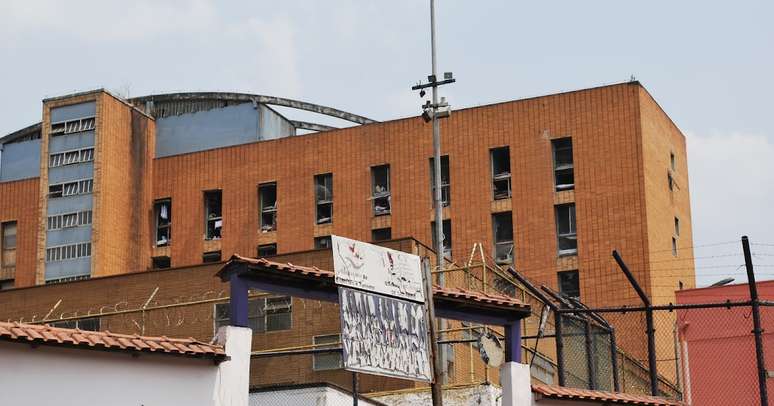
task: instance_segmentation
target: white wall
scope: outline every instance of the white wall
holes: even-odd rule
[[[298,406],[335,406],[352,405],[353,402],[351,394],[339,391],[337,389],[325,386],[320,386],[316,387],[312,387],[259,392],[250,393],[249,400],[250,406],[267,406],[271,405]],[[374,406],[377,404],[363,399],[359,399],[358,405],[369,406]]]
[[[219,368],[210,360],[148,354],[134,357],[127,353],[42,346],[34,348],[27,344],[0,341],[0,404],[7,405],[65,406],[102,405],[124,406],[212,405],[215,388],[218,383]]]

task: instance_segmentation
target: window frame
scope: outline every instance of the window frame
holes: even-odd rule
[[[278,251],[277,250],[277,243],[271,243],[267,244],[261,244],[257,246],[257,257],[260,258],[265,257],[276,256]],[[274,253],[272,254],[261,254],[261,250],[263,249],[267,249],[269,248],[273,248]]]
[[[248,327],[252,329],[253,334],[263,334],[293,330],[293,296],[263,296],[261,297],[248,298]],[[287,299],[287,312],[275,313],[270,314],[287,314],[288,319],[287,328],[268,330],[269,323],[267,316],[267,304],[269,299],[282,300]],[[214,332],[217,333],[218,328],[222,326],[229,325],[230,319],[230,303],[227,301],[220,303],[214,303],[213,308],[213,322]],[[254,324],[260,328],[254,328],[250,326],[250,320],[254,320]],[[220,316],[225,314],[225,318]]]
[[[498,265],[515,264],[515,234],[513,230],[513,215],[511,211],[503,211],[505,212],[492,213],[491,216],[494,247],[493,255],[495,261]],[[510,230],[511,240],[506,240],[498,241],[498,233],[497,218],[502,217],[503,216],[510,216]],[[509,256],[504,259],[500,259],[498,253],[502,251],[501,247],[511,247],[507,249]]]
[[[162,198],[154,201],[154,205],[155,233],[155,247],[169,246],[171,243],[172,219],[172,205],[171,198]],[[167,215],[166,224],[161,224],[161,210],[165,205],[167,208]],[[164,240],[159,239],[163,230],[164,234]]]
[[[332,239],[331,235],[326,235],[324,236],[320,236],[314,237],[314,249],[320,250],[325,249],[332,249]],[[323,246],[323,244],[320,244],[324,241],[327,241],[327,246]]]
[[[372,229],[371,232],[371,241],[374,242],[388,241],[392,239],[392,231],[391,227],[382,227],[384,228]],[[375,238],[377,237],[377,233],[381,232],[385,232],[385,229],[388,234],[387,238]]]
[[[451,258],[452,256],[452,230],[451,219],[443,219],[442,222],[442,231],[444,239],[443,242],[443,253],[444,257]],[[434,220],[431,224],[431,234],[432,248],[435,249],[436,245],[435,222]]]
[[[342,352],[321,353],[317,353],[313,354],[313,360],[312,369],[316,372],[327,371],[342,370],[344,367]],[[326,347],[341,344],[341,334],[335,333],[337,334],[329,334],[317,335],[312,337],[312,343],[315,349],[325,346]],[[325,356],[338,359],[338,367],[318,367],[318,357],[323,357]],[[328,339],[333,338],[337,341],[330,343],[317,343],[318,339]]]
[[[568,256],[577,255],[578,251],[577,232],[577,220],[575,203],[568,203],[564,204],[555,205],[555,220],[557,244],[557,252],[559,256]],[[566,207],[567,211],[568,219],[567,218],[569,232],[561,232],[561,213]],[[574,247],[562,249],[562,240],[570,241],[574,241]]]
[[[222,189],[203,190],[204,216],[204,225],[205,229],[204,238],[206,240],[218,240],[222,239],[223,219],[223,208]],[[215,197],[216,195],[220,206],[218,209],[219,215],[213,216],[212,217],[208,214],[212,211],[210,205],[212,200],[209,196]],[[220,222],[220,226],[218,226],[218,222]],[[210,224],[212,224],[212,228],[211,230]]]
[[[372,210],[373,216],[391,215],[391,171],[390,164],[382,164],[382,165],[371,166],[371,190]],[[386,170],[386,190],[377,191],[377,186],[382,186],[377,184],[377,171],[381,170]],[[382,209],[377,210],[377,206]],[[384,205],[379,205],[379,203],[386,204]]]
[[[16,255],[18,244],[18,222],[14,220],[0,223],[0,268],[14,268],[16,265]],[[7,234],[7,230],[13,226],[13,244],[9,247],[8,240],[10,233]]]
[[[557,281],[559,293],[566,296],[578,299],[580,299],[581,295],[581,291],[579,270],[576,269],[572,270],[561,271],[557,272]],[[572,282],[572,279],[562,279],[566,275],[571,275],[571,278],[574,277],[575,283],[578,286],[574,286],[574,288],[577,292],[577,296],[574,296],[567,293],[564,288],[563,281],[568,281]]]
[[[493,200],[504,200],[512,198],[512,169],[510,159],[510,149],[508,145],[499,147],[490,148],[489,152],[490,160],[490,171],[492,196]],[[496,155],[504,152],[505,157],[499,157],[506,159],[501,162],[507,164],[507,172],[496,172]],[[505,195],[501,194],[503,189],[502,185],[505,185]]]
[[[572,137],[562,137],[560,138],[552,139],[551,144],[553,164],[554,180],[555,191],[559,192],[561,191],[574,190],[575,186],[574,171],[574,149],[572,139]],[[565,152],[569,150],[570,162],[559,164],[559,157],[562,152]],[[572,178],[572,183],[559,183],[559,176],[568,176]]]
[[[315,175],[313,180],[314,184],[315,202],[315,222],[317,225],[324,224],[331,224],[333,221],[333,206],[334,192],[333,173],[329,172]],[[327,207],[328,217],[321,217],[321,207],[325,211],[324,207]],[[320,193],[321,188],[327,191],[321,200]]]
[[[277,230],[278,197],[277,190],[277,182],[266,182],[258,185],[258,195],[260,211],[259,215],[259,229],[261,233],[273,232]],[[274,200],[274,204],[270,206],[266,205],[264,201],[264,194],[269,192],[268,191],[273,188]],[[267,216],[272,219],[270,223],[265,222]]]

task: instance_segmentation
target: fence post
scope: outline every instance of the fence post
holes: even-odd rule
[[[648,341],[648,364],[650,377],[651,395],[658,396],[658,376],[656,360],[655,343],[655,333],[653,315],[653,308],[650,300],[638,283],[636,279],[622,259],[618,252],[614,249],[612,255],[643,303],[646,308],[646,330]]]
[[[748,237],[743,235],[742,243],[750,293],[753,320],[757,365],[761,405],[768,406],[768,399],[766,383],[767,375],[764,359],[763,345],[762,340],[762,331],[760,316],[760,302],[758,296],[751,256]]]
[[[594,390],[597,386],[596,381],[597,381],[595,364],[594,361],[594,347],[592,335],[592,329],[590,321],[587,317],[584,324],[585,343],[586,349],[587,364],[588,382],[589,389]]]
[[[614,392],[621,392],[620,384],[618,366],[617,347],[615,335],[615,330],[613,327],[609,327],[610,340],[611,348],[611,365],[613,378],[613,382]]]
[[[558,380],[560,386],[565,386],[565,379],[564,356],[564,349],[562,327],[562,316],[560,312],[554,311],[555,319],[555,337],[557,360],[556,360],[558,372]]]

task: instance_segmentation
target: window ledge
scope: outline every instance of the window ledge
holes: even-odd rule
[[[567,250],[559,251],[557,255],[557,257],[567,257],[578,256],[577,249],[576,249],[572,250]]]

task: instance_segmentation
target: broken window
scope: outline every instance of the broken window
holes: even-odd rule
[[[441,156],[441,197],[442,207],[447,207],[450,203],[450,186],[449,163],[449,159],[448,155]],[[430,158],[430,172],[431,194],[431,201],[434,202],[435,194],[435,171],[434,158]]]
[[[332,245],[331,236],[322,236],[320,237],[316,237],[314,240],[315,249],[330,249]]]
[[[572,270],[570,271],[566,271],[558,272],[558,276],[559,292],[564,296],[575,298],[580,298],[580,292],[579,275],[578,270]]]
[[[291,328],[292,322],[292,299],[288,296],[264,298],[252,298],[248,300],[248,327],[252,329],[253,333],[260,333],[271,331],[287,330]],[[229,325],[230,321],[230,313],[229,302],[215,304],[215,324],[216,332],[219,327]]]
[[[220,262],[221,260],[221,251],[219,250],[217,251],[205,252],[203,255],[203,263],[207,263]]]
[[[267,232],[276,231],[277,201],[277,190],[276,183],[267,183],[259,185],[259,195],[261,211],[261,220],[260,228],[261,232]]]
[[[576,219],[575,218],[575,204],[565,204],[555,206],[555,214],[557,231],[558,245],[558,251],[559,255],[570,255],[578,253],[577,252]]]
[[[320,371],[342,369],[343,367],[342,353],[337,351],[338,352],[327,352],[315,353],[313,356],[313,371]],[[329,335],[313,336],[313,343],[315,348],[336,348],[341,344],[340,335],[338,334],[333,334]]]
[[[264,257],[273,256],[277,254],[277,244],[275,243],[271,243],[273,244],[269,244],[259,245],[257,249],[257,257],[260,258]]]
[[[0,228],[2,233],[0,243],[2,250],[0,253],[0,264],[3,267],[15,267],[16,261],[17,231],[17,222],[13,221],[14,222],[7,222],[0,224]]]
[[[47,221],[47,230],[55,230],[64,228],[88,225],[92,223],[92,210],[70,213],[48,216]]]
[[[92,193],[93,189],[93,179],[85,179],[85,180],[49,185],[49,198],[56,198]]]
[[[509,147],[490,149],[491,166],[492,172],[492,180],[493,196],[495,200],[511,198],[511,175],[509,151]]]
[[[314,176],[316,207],[316,223],[321,224],[332,223],[333,207],[333,177],[332,173],[328,173]]]
[[[442,225],[443,251],[444,257],[452,257],[452,242],[451,221],[448,219],[442,221]],[[431,222],[431,233],[432,237],[433,249],[435,249],[436,245],[436,239],[435,222]]]
[[[222,190],[214,190],[204,192],[205,224],[205,239],[209,240],[221,238],[221,232],[223,223],[222,212]]]
[[[493,230],[495,246],[494,250],[495,254],[495,262],[498,264],[509,264],[513,263],[514,253],[513,235],[512,214],[511,212],[504,212],[492,214]]]
[[[555,183],[556,191],[570,190],[574,188],[574,176],[573,153],[572,138],[565,138],[555,139],[551,141],[553,151],[554,171]]]
[[[156,246],[167,246],[171,241],[171,199],[161,199],[154,202],[154,214],[156,221]]]
[[[166,269],[171,267],[171,260],[169,256],[158,256],[156,257],[152,257],[152,269],[157,270],[162,269]]]
[[[87,117],[85,118],[77,119],[54,123],[51,124],[50,136],[56,136],[92,130],[95,128],[95,117]]]
[[[371,168],[372,182],[372,190],[373,212],[375,216],[385,215],[391,213],[391,202],[390,179],[390,169],[389,165],[382,165]]]
[[[391,228],[383,228],[379,229],[373,229],[372,232],[372,241],[375,242],[388,240],[392,239]]]

